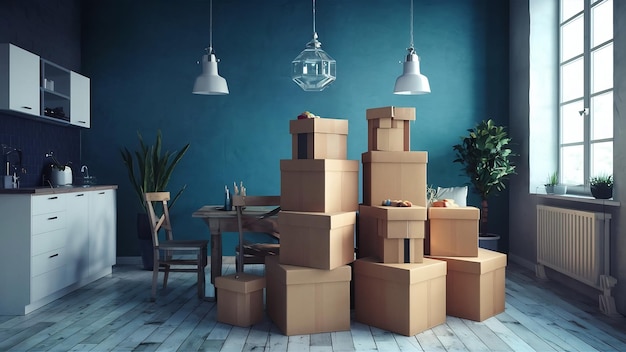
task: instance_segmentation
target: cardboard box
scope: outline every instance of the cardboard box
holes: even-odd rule
[[[368,206],[363,204],[359,206],[359,212],[361,216],[373,217],[377,219],[377,232],[379,236],[390,239],[419,238],[424,239],[425,223],[427,216],[427,208],[422,206],[402,207],[375,205]]]
[[[369,119],[391,118],[395,120],[415,120],[415,107],[400,107],[388,106],[386,107],[370,108],[366,110],[366,119],[371,120]]]
[[[351,267],[347,265],[331,270],[324,270],[280,264],[278,257],[266,257],[265,269],[267,282],[266,297],[266,310],[269,317],[284,335],[290,335],[310,334],[350,330],[350,293]]]
[[[312,119],[290,120],[290,132],[292,135],[292,159],[346,159],[347,155],[347,146],[348,120],[344,120],[327,118],[316,118]]]
[[[387,129],[378,128],[376,131],[376,139],[374,143],[375,150],[382,151],[408,151],[409,147],[405,149],[406,146],[404,138],[404,130],[391,128]]]
[[[281,211],[278,215],[278,221],[280,232],[280,263],[327,270],[331,270],[350,263],[354,261],[354,251],[356,216],[356,212],[346,212],[324,213]]]
[[[478,256],[478,246],[480,209],[473,207],[460,207],[456,208],[450,207],[428,207],[430,255],[437,256],[451,256],[474,257]]]
[[[446,262],[425,258],[422,264],[389,264],[379,263],[371,258],[362,258],[354,261],[355,309],[355,320],[365,324],[407,336],[412,336],[420,332],[444,323],[446,319]]]
[[[281,209],[289,211],[314,212],[343,212],[358,211],[358,178],[359,164],[358,160],[308,159],[299,160],[280,160],[281,176]]]
[[[447,261],[447,279],[446,307],[448,315],[478,321],[482,321],[503,312],[505,308],[505,271],[507,263],[507,256],[502,253],[479,248],[477,258],[459,257],[434,256],[431,258]]]
[[[390,151],[370,151],[362,154],[363,172],[363,205],[381,205],[383,200],[389,199],[410,200],[413,205],[426,207],[426,176],[427,152],[407,151],[396,152]]]
[[[361,258],[372,257],[384,263],[419,263],[423,262],[424,246],[424,242],[422,238],[412,238],[408,239],[402,238],[385,238],[380,236],[379,219],[368,213],[369,206],[361,205],[359,207],[357,242],[357,258]]]
[[[368,151],[374,151],[378,150],[383,151],[410,151],[410,126],[408,120],[393,120],[390,118],[381,118],[368,120]],[[388,143],[394,143],[391,145]]]
[[[266,278],[244,273],[237,275],[236,274],[221,276],[215,278],[215,285],[219,298],[217,301],[217,321],[228,324],[237,326],[246,327],[253,325],[259,322],[263,319],[263,290],[266,285]]]

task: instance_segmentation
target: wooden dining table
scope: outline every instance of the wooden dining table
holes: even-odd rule
[[[234,209],[229,211],[225,210],[223,206],[219,205],[206,205],[193,212],[192,217],[197,218],[202,218],[209,228],[210,236],[211,253],[210,257],[211,269],[211,283],[215,285],[215,278],[222,275],[222,233],[227,232],[238,233],[237,213]],[[275,206],[247,206],[243,211],[243,216],[260,217],[270,212],[276,208]]]

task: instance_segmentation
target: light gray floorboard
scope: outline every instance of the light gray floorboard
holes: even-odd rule
[[[448,316],[446,323],[411,336],[403,336],[351,320],[351,330],[307,335],[285,336],[266,315],[261,322],[251,327],[236,327],[216,321],[216,303],[196,298],[196,279],[193,273],[172,273],[166,291],[160,287],[156,303],[149,300],[152,273],[133,266],[116,266],[112,274],[67,295],[25,316],[0,316],[0,351],[262,351],[334,351],[586,351],[626,351],[626,320],[622,318],[609,318],[598,312],[596,301],[581,296],[555,283],[537,280],[532,272],[513,265],[507,265],[506,312],[479,322]],[[263,276],[263,266],[247,265],[246,272]],[[234,264],[225,264],[224,274],[235,272]],[[212,285],[207,282],[207,292],[211,294]]]

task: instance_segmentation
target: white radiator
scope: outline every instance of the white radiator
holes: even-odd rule
[[[615,308],[613,297],[611,297],[611,288],[616,284],[616,280],[610,276],[610,214],[574,210],[556,207],[537,205],[537,276],[546,278],[544,265],[602,291],[600,298],[600,308],[605,314],[612,315],[617,314]]]

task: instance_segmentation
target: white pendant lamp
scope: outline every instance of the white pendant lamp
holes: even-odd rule
[[[210,2],[210,42],[209,47],[205,49],[207,53],[202,56],[202,73],[196,78],[192,93],[194,94],[211,95],[224,95],[229,94],[229,91],[227,83],[225,79],[218,74],[218,65],[219,59],[217,59],[212,46],[212,0]]]
[[[420,67],[419,58],[415,52],[413,38],[413,0],[411,0],[410,23],[410,37],[411,39],[406,60],[403,65],[403,74],[397,78],[394,90],[394,94],[405,95],[413,95],[426,94],[431,92],[428,78],[420,73]]]
[[[321,44],[318,40],[318,36],[316,32],[315,21],[315,0],[312,0],[313,6],[313,39],[307,43],[305,48],[292,62],[292,80],[297,84],[305,91],[322,91],[336,80],[336,61],[329,56],[325,51],[321,49]]]

